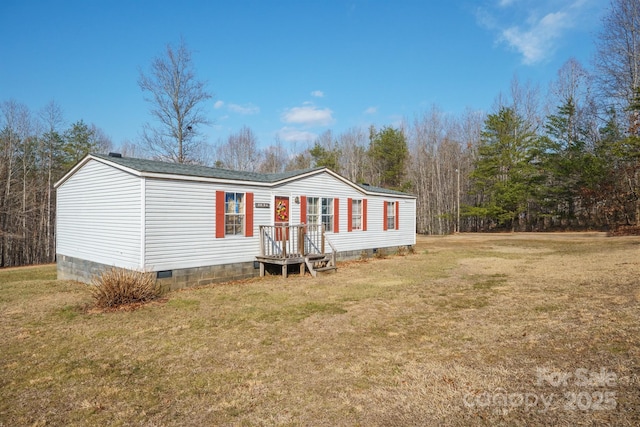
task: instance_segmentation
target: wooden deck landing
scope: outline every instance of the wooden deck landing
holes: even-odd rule
[[[271,264],[280,265],[282,268],[282,274],[284,278],[288,277],[288,265],[294,265],[296,264],[300,266],[300,274],[302,277],[305,273],[305,258],[301,255],[289,255],[285,258],[265,256],[257,256],[256,258],[260,264],[260,277],[263,277],[265,274],[265,264]]]
[[[336,250],[326,236],[323,225],[309,228],[304,224],[298,225],[260,226],[260,255],[255,257],[260,265],[260,277],[265,276],[265,264],[281,265],[282,275],[286,278],[288,274],[288,265],[300,265],[300,274],[304,275],[307,268],[312,276],[316,277],[319,272],[332,272],[336,270]],[[331,247],[331,253],[325,253],[325,246]]]

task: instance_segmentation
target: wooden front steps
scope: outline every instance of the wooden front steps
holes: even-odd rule
[[[288,275],[288,265],[299,265],[300,269],[300,275],[304,276],[306,269],[310,272],[313,277],[317,277],[318,273],[325,274],[332,273],[337,271],[337,266],[332,265],[332,255],[328,254],[310,254],[303,257],[299,255],[295,256],[290,256],[286,259],[271,257],[256,257],[256,258],[260,264],[260,277],[265,276],[265,264],[271,264],[280,265],[282,269],[282,274],[285,279]]]
[[[332,261],[331,255],[323,254],[310,254],[305,257],[305,264],[307,268],[310,272],[313,277],[317,277],[317,273],[332,273],[337,270],[337,266],[331,265]]]
[[[304,224],[298,225],[288,225],[260,226],[260,253],[256,258],[260,265],[260,277],[265,276],[265,264],[281,266],[282,274],[286,279],[288,272],[288,266],[298,264],[302,276],[307,268],[313,277],[317,277],[318,273],[329,273],[337,270],[336,263],[336,249],[326,235],[324,225],[308,226]],[[326,248],[331,248],[331,252],[327,253]]]

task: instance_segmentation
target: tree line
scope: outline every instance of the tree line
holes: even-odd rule
[[[52,185],[88,152],[103,152],[109,149],[111,142],[100,128],[79,120],[66,127],[60,106],[53,101],[36,113],[29,110],[25,105],[9,99],[0,105],[0,193],[0,267],[53,262],[55,255],[55,192]]]
[[[209,124],[201,104],[212,97],[203,82],[197,79],[190,52],[183,41],[176,47],[168,45],[164,54],[153,61],[147,73],[141,71],[138,84],[149,102],[154,123],[145,124],[139,141],[115,148],[124,155],[271,173],[325,165],[352,181],[414,193],[417,197],[417,232],[429,234],[444,234],[459,231],[598,229],[639,229],[640,211],[640,22],[640,3],[636,0],[613,0],[595,42],[596,56],[590,69],[571,58],[558,70],[557,78],[545,93],[531,83],[522,84],[515,76],[506,92],[498,95],[489,113],[469,110],[456,116],[442,112],[437,106],[389,126],[363,128],[355,127],[337,134],[330,130],[296,148],[277,139],[264,149],[249,126],[245,126],[215,144],[206,143],[200,129]],[[0,267],[51,262],[55,260],[55,182],[88,152],[107,153],[114,146],[100,127],[78,120],[68,125],[58,104],[52,101],[36,113],[14,99],[0,102]]]

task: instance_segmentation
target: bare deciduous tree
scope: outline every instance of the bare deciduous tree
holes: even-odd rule
[[[289,160],[289,154],[277,135],[274,144],[264,149],[263,158],[258,170],[264,173],[276,173],[283,172],[285,169]]]
[[[46,175],[46,201],[44,218],[46,222],[45,231],[45,256],[49,260],[54,250],[55,232],[55,212],[53,182],[57,176],[56,169],[60,169],[61,160],[59,159],[63,144],[62,131],[65,121],[62,109],[56,102],[52,100],[40,111],[40,118],[44,127],[44,133],[41,139],[42,149],[42,166]]]
[[[636,0],[611,0],[611,7],[608,14],[604,17],[602,29],[596,41],[596,47],[595,66],[600,88],[604,96],[616,105],[619,112],[628,111],[628,107],[633,104],[640,86],[640,2]]]
[[[535,129],[541,128],[543,122],[543,118],[540,112],[540,91],[538,85],[534,85],[530,80],[522,84],[516,75],[512,78],[510,90],[511,103],[503,106],[510,106],[520,116]]]
[[[364,171],[367,166],[368,158],[367,154],[368,134],[361,128],[352,128],[338,136],[338,149],[340,152],[339,160],[341,173],[349,179],[356,182],[364,180]]]
[[[199,134],[198,126],[210,124],[201,105],[213,96],[207,91],[205,82],[197,79],[192,61],[192,54],[182,39],[176,48],[167,44],[165,55],[156,57],[152,62],[149,74],[140,73],[138,84],[146,95],[145,100],[152,105],[150,113],[159,122],[158,126],[145,125],[142,136],[143,141],[153,154],[161,159],[182,163],[197,162],[202,150],[202,141],[198,140]]]
[[[312,163],[312,157],[307,149],[300,152],[289,160],[285,168],[286,171],[298,170],[310,168]]]
[[[120,154],[126,157],[141,157],[141,147],[137,144],[129,140],[126,140],[121,143],[117,149]]]
[[[217,147],[217,164],[225,168],[241,171],[256,171],[260,165],[261,155],[258,146],[257,138],[251,129],[244,125],[237,133],[231,134],[228,138],[226,143],[222,144]]]
[[[572,100],[578,104],[583,104],[590,97],[590,76],[587,70],[583,67],[581,63],[574,58],[571,58],[562,65],[557,74],[558,76],[557,80],[551,84],[550,91],[551,93],[550,100],[557,105],[564,103],[569,100]]]

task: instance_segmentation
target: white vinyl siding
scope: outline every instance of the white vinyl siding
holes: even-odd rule
[[[271,209],[254,209],[254,224],[253,237],[227,235],[225,239],[216,239],[216,191],[232,192],[254,192],[254,203],[273,203],[270,193],[258,188],[237,185],[154,179],[147,179],[145,188],[147,213],[146,220],[146,253],[145,268],[153,271],[254,261],[259,252],[259,237],[258,226],[271,223]]]
[[[415,244],[415,198],[402,198],[392,195],[387,196],[366,194],[327,173],[322,173],[282,185],[273,190],[277,194],[291,196],[293,201],[295,197],[306,196],[308,206],[310,198],[331,196],[334,200],[339,199],[338,207],[340,224],[338,233],[328,233],[329,238],[338,251],[358,250]],[[347,233],[348,209],[348,198],[357,199],[367,199],[367,230],[356,233]],[[391,233],[383,231],[383,201],[399,203],[398,229]],[[300,215],[300,204],[292,203],[290,216],[292,225],[299,223]]]
[[[117,267],[136,269],[141,268],[141,189],[140,178],[103,164],[92,159],[80,169],[57,189],[57,242],[56,253]]]

